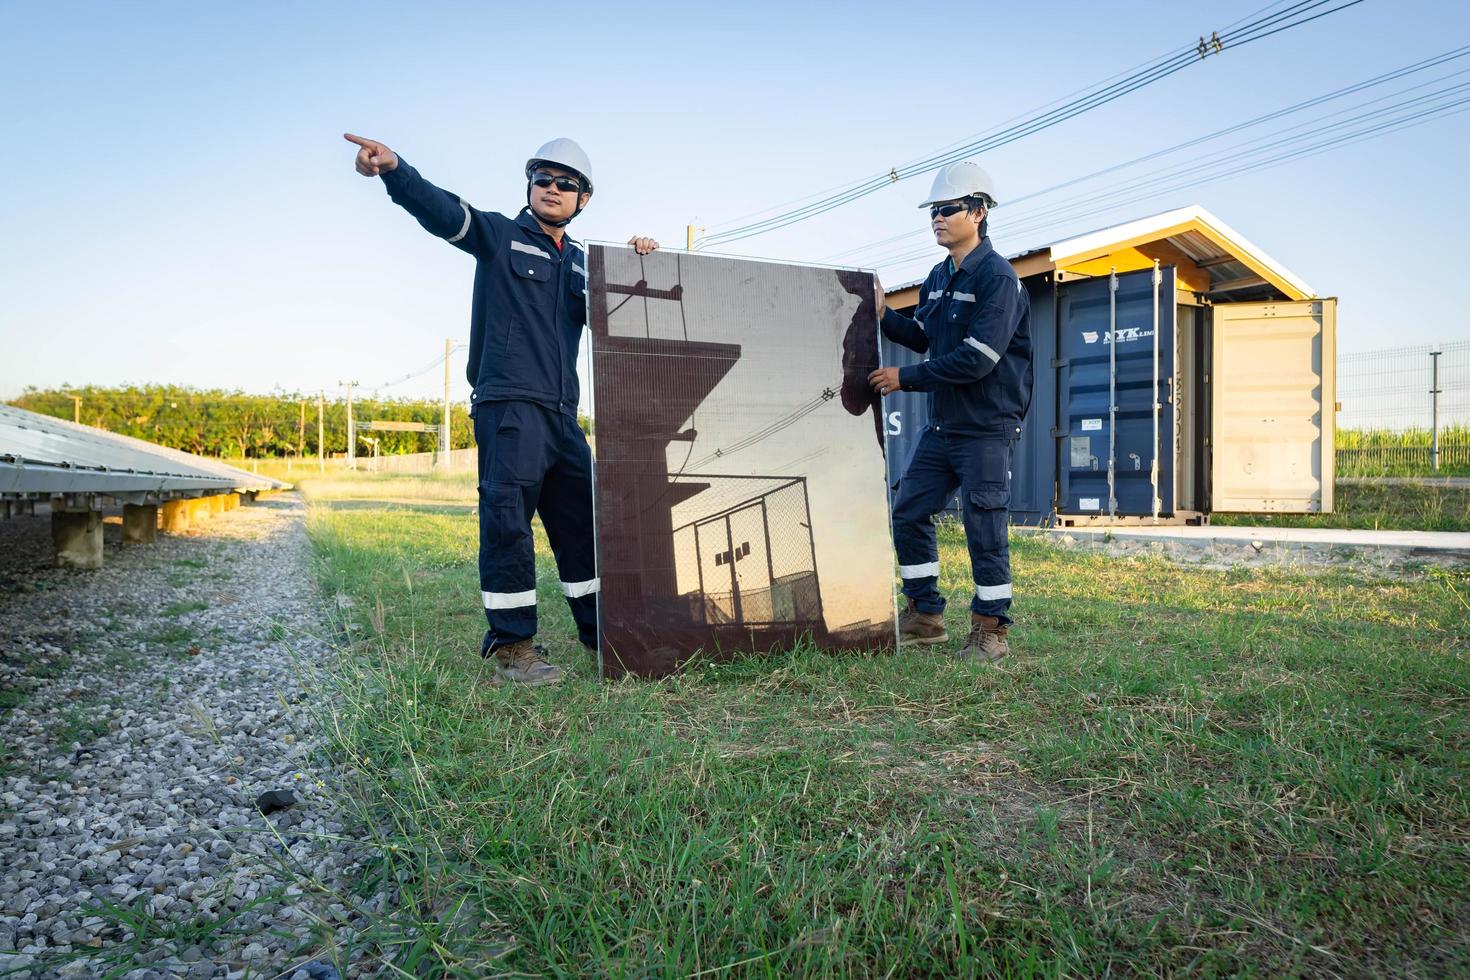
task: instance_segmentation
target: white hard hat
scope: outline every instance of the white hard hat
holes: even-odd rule
[[[526,163],[526,174],[528,178],[538,164],[548,164],[572,171],[581,177],[584,187],[584,192],[591,193],[593,188],[590,161],[587,155],[575,141],[567,138],[557,138],[543,145]]]
[[[926,208],[935,203],[958,200],[967,197],[984,197],[987,208],[996,206],[993,181],[986,171],[972,161],[960,161],[943,166],[936,174],[930,194],[918,207]]]

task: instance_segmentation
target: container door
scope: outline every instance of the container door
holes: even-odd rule
[[[1223,304],[1213,307],[1213,338],[1211,503],[1214,511],[1296,513],[1331,512],[1334,474],[1335,299],[1288,302]]]
[[[1059,439],[1058,498],[1060,514],[1099,517],[1146,517],[1172,514],[1175,508],[1174,407],[1172,403],[1175,333],[1174,268],[1161,267],[1156,285],[1153,268],[1119,275],[1112,303],[1108,276],[1063,284],[1058,287],[1059,356],[1057,362],[1059,402],[1057,433]]]

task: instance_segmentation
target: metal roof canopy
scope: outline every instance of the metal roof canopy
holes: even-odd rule
[[[1221,302],[1252,300],[1302,300],[1319,298],[1310,286],[1202,206],[1191,205],[1075,236],[1015,254],[1009,258],[1020,277],[1055,271],[1071,276],[1097,276],[1152,267],[1154,261],[1176,266],[1179,286]],[[899,293],[916,288],[922,281],[886,290],[896,307],[909,305]]]
[[[0,499],[23,499],[54,494],[102,494],[130,503],[150,503],[168,499],[232,492],[286,489],[289,484],[188,453],[125,436],[0,404]]]

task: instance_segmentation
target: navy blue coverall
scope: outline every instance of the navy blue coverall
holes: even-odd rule
[[[479,575],[488,628],[482,648],[483,653],[534,636],[537,628],[535,565],[531,517],[539,512],[557,563],[562,590],[571,608],[581,642],[595,650],[598,640],[591,453],[577,421],[579,386],[575,361],[585,321],[586,259],[582,246],[565,236],[560,249],[526,207],[516,218],[477,210],[457,196],[430,184],[400,157],[397,167],[380,176],[390,197],[430,232],[476,258],[467,377],[473,387],[471,410],[478,453]]]
[[[904,591],[921,613],[942,613],[946,602],[936,586],[939,569],[936,535],[932,520],[959,487],[974,584],[971,611],[1009,624],[1012,595],[1008,541],[1008,519],[1012,452],[1030,402],[1033,378],[1028,297],[1009,262],[993,250],[989,237],[984,237],[955,270],[949,257],[934,267],[921,287],[920,300],[912,319],[888,308],[881,321],[888,339],[928,356],[924,362],[899,369],[900,388],[930,393],[930,420],[899,483],[893,507],[893,533]]]

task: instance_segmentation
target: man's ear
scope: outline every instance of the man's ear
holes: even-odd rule
[[[578,209],[584,209],[590,200],[591,194],[590,192],[582,192],[579,196],[579,202]]]
[[[981,207],[970,212],[975,221],[977,228],[983,223],[988,215],[988,208]]]

